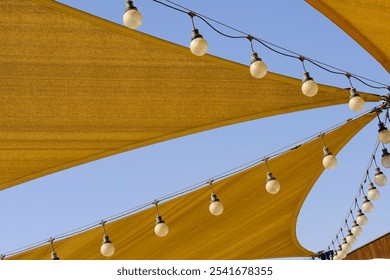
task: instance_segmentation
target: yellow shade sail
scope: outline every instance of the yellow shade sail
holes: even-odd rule
[[[390,26],[388,18],[390,13],[390,1],[386,0],[372,0],[368,1],[356,0],[351,1],[339,0],[305,0],[311,5],[331,20],[358,43],[368,52],[390,73],[390,46],[389,42],[390,34]]]
[[[301,81],[269,72],[265,79],[257,80],[250,76],[248,67],[208,55],[201,57],[193,56],[188,49],[104,20],[50,0],[1,0],[0,5],[0,97],[0,142],[0,190],[61,170],[118,153],[189,134],[240,122],[296,111],[344,103],[348,103],[349,91],[322,85],[317,96],[308,99],[301,92]],[[368,101],[379,101],[379,95],[361,94]]]
[[[278,194],[272,195],[266,192],[265,187],[267,169],[264,163],[255,166],[214,183],[214,189],[226,210],[219,216],[212,216],[208,211],[211,190],[208,186],[158,205],[160,213],[170,229],[169,235],[162,238],[156,236],[153,230],[156,212],[153,207],[106,225],[107,232],[116,248],[116,252],[112,259],[249,259],[311,256],[313,253],[303,248],[299,243],[296,236],[296,221],[303,202],[318,178],[324,170],[322,164],[323,146],[321,138],[316,138],[268,161],[270,170],[281,184],[281,189]],[[100,249],[104,229],[99,227],[54,243],[60,259],[103,259]],[[377,115],[373,113],[347,122],[336,130],[325,134],[324,139],[331,152],[336,155],[346,143]],[[50,259],[51,247],[43,246],[16,256],[10,259]]]

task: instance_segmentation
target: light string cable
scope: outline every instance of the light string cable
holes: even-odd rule
[[[347,120],[333,126],[320,132],[308,137],[261,157],[217,175],[207,180],[202,180],[202,181],[157,199],[160,202],[169,200],[191,192],[209,185],[210,180],[214,181],[218,181],[244,171],[261,163],[268,159],[276,157],[298,148],[305,144],[310,142],[316,139],[322,135],[333,131],[345,125],[350,121],[356,119],[373,112],[377,111],[379,107],[374,107],[374,109],[367,111],[356,116],[352,119]],[[154,200],[143,204],[108,217],[102,220],[108,223],[131,215],[154,205],[156,200]],[[100,220],[77,228],[52,237],[57,240],[61,240],[87,231],[101,226],[102,219],[98,219]],[[47,244],[47,239],[7,252],[2,255],[8,257],[22,253],[42,246]]]
[[[380,143],[378,139],[376,141],[372,152],[360,184],[349,209],[339,229],[336,234],[337,236],[341,233],[344,228],[350,229],[348,224],[348,220],[351,216],[353,220],[356,220],[354,216],[353,215],[353,211],[357,209],[361,210],[358,203],[358,198],[359,198],[363,195],[365,195],[363,187],[367,182],[367,178],[371,183],[371,180],[369,176],[369,171],[372,167],[374,163],[376,167],[377,166],[376,159],[375,154],[376,156]],[[384,118],[384,123],[386,123],[389,118],[387,112]],[[333,239],[329,245],[328,243],[328,248],[334,243]],[[376,110],[377,113],[380,110]]]
[[[166,7],[179,12],[190,15],[192,19],[192,21],[195,16],[208,25],[212,30],[225,37],[235,39],[247,39],[250,41],[252,50],[253,51],[252,39],[270,50],[280,55],[300,60],[301,62],[306,61],[328,72],[333,74],[346,76],[348,79],[353,78],[358,81],[367,86],[376,89],[387,89],[390,93],[390,85],[359,75],[350,72],[309,57],[303,55],[260,38],[240,30],[222,22],[197,12],[186,7],[178,4],[170,0],[150,0]],[[210,23],[211,22],[224,27],[240,34],[239,36],[230,35],[223,32]]]

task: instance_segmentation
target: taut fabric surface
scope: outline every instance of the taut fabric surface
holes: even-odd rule
[[[98,18],[50,0],[1,0],[0,5],[0,96],[0,144],[0,190],[67,168],[122,152],[185,135],[240,122],[279,114],[349,102],[349,91],[321,85],[319,94],[313,98],[304,97],[300,89],[302,81],[271,73],[260,81],[250,76],[248,67],[212,56],[198,57],[192,55],[188,49]],[[379,101],[378,95],[362,94],[366,101]]]

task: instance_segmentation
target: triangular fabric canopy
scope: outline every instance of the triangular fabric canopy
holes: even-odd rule
[[[299,243],[296,236],[296,221],[303,202],[314,184],[324,170],[322,165],[323,147],[321,138],[316,138],[277,157],[270,159],[268,163],[273,174],[281,184],[280,192],[274,195],[268,194],[265,189],[266,175],[267,171],[264,163],[255,166],[214,183],[214,190],[224,205],[225,211],[221,216],[212,216],[209,212],[210,187],[205,187],[161,204],[159,207],[161,215],[170,228],[168,236],[161,238],[155,235],[153,229],[154,225],[155,209],[151,208],[105,225],[109,235],[116,248],[116,252],[112,259],[249,259],[311,256],[313,253],[303,248]],[[100,253],[103,230],[99,227],[54,243],[60,259],[104,259]],[[345,144],[376,116],[374,112],[354,120],[350,120],[340,127],[324,136],[327,145],[334,154],[338,153]],[[50,259],[51,248],[46,245],[10,258],[14,259]]]
[[[345,32],[349,35],[377,60],[389,73],[390,71],[390,46],[389,42],[390,34],[390,26],[388,18],[390,13],[390,0],[384,0],[356,1],[334,0],[305,0],[311,5],[341,28]]]
[[[123,27],[50,0],[2,0],[0,4],[1,47],[0,64],[0,113],[0,138],[2,149],[0,155],[0,190],[58,171],[108,156],[173,138],[227,125],[274,115],[349,102],[349,91],[322,85],[317,96],[309,99],[300,93],[301,81],[276,74],[270,73],[262,81],[250,77],[248,67],[208,55],[200,58],[192,55],[188,49]],[[362,94],[366,101],[379,101],[379,96]]]

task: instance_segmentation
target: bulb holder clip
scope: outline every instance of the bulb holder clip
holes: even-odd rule
[[[303,83],[310,80],[314,80],[313,79],[310,75],[309,72],[305,72],[303,73],[303,77],[302,81]]]
[[[217,195],[213,193],[212,195],[211,193],[211,199],[210,204],[215,202],[219,202],[220,201],[217,196]]]
[[[324,147],[323,149],[324,157],[331,155],[334,155],[329,151],[328,147]]]
[[[157,217],[156,215],[156,225],[161,223],[165,223],[165,222],[159,214]]]
[[[127,0],[125,9],[124,11],[126,12],[130,10],[139,10],[134,6],[133,1]]]
[[[108,235],[104,235],[103,237],[103,241],[102,244],[112,243],[111,240],[110,240]]]
[[[261,61],[263,60],[259,57],[258,56],[257,52],[253,52],[251,55],[251,64],[252,64],[257,61]]]
[[[266,182],[273,181],[271,180],[275,180],[277,179],[273,176],[272,172],[268,172],[267,174],[267,178]]]
[[[192,31],[192,34],[191,41],[198,38],[203,38],[203,36],[198,32],[200,31],[196,28],[195,27]]]

